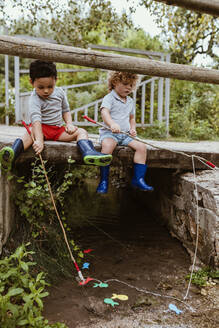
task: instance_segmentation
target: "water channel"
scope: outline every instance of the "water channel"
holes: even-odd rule
[[[66,205],[71,218],[70,224],[75,234],[75,240],[84,250],[91,249],[90,253],[86,254],[83,261],[89,264],[89,268],[82,270],[84,276],[93,278],[103,282],[110,280],[107,288],[94,287],[95,283],[91,281],[84,287],[78,285],[74,268],[72,278],[60,281],[56,286],[51,287],[50,294],[46,301],[44,314],[51,322],[60,321],[65,323],[70,328],[80,327],[111,328],[174,328],[217,327],[218,310],[215,304],[214,290],[209,291],[208,296],[203,297],[197,287],[192,286],[186,305],[172,298],[183,300],[188,283],[185,278],[189,272],[190,262],[190,257],[179,241],[170,235],[160,218],[156,217],[147,207],[147,194],[137,191],[133,191],[127,184],[123,189],[111,185],[108,195],[97,195],[95,191],[98,182],[97,178],[87,179],[82,186],[73,188],[66,199]],[[104,303],[104,298],[111,298],[113,294],[129,296],[127,301],[115,300],[119,305],[112,306]],[[169,303],[173,303],[183,312],[179,315],[169,310]],[[189,310],[187,306],[191,306],[196,312]]]

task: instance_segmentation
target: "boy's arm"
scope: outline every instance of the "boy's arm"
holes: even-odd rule
[[[32,131],[34,139],[35,140],[33,144],[33,148],[37,155],[39,155],[42,151],[44,147],[44,139],[42,130],[42,126],[40,121],[34,121],[36,122],[32,123]]]
[[[109,109],[108,109],[104,107],[101,110],[102,120],[103,118],[104,123],[110,127],[111,131],[115,133],[119,133],[121,130],[119,124],[116,123],[112,120]]]
[[[137,135],[136,128],[136,122],[133,114],[130,115],[130,121],[129,119],[130,123],[130,132],[129,130],[130,135],[135,136]]]
[[[65,129],[67,133],[71,135],[72,134],[73,134],[77,131],[78,127],[74,126],[72,122],[72,120],[71,113],[68,111],[64,112],[63,113],[63,120],[65,121],[66,125]]]

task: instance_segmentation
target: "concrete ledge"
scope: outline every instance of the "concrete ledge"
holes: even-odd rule
[[[148,157],[147,162],[150,167],[155,168],[165,168],[172,169],[191,170],[192,168],[192,159],[174,152],[175,151],[182,151],[190,155],[194,154],[203,157],[217,166],[219,166],[219,142],[199,142],[193,143],[171,142],[147,140],[146,141],[154,145],[162,148],[163,147],[169,149],[170,151],[163,149],[157,149],[151,146],[147,146],[148,150]],[[66,162],[70,155],[78,164],[83,164],[82,159],[75,142],[70,143],[47,141],[43,150],[42,155],[45,160],[60,162]],[[11,145],[16,137],[20,137],[24,133],[25,129],[21,127],[9,127],[2,125],[0,127],[0,148],[6,145]],[[127,147],[117,147],[114,152],[113,165],[117,166],[122,164],[128,166],[132,166],[134,152]],[[30,161],[35,155],[31,147],[20,157],[17,163],[23,163],[26,161]],[[98,142],[98,135],[89,134],[89,138],[94,142],[97,150],[100,150],[100,146]],[[201,169],[206,169],[207,167],[197,160],[195,162],[196,168]]]

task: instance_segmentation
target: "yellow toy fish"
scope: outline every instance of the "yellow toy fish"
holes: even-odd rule
[[[124,301],[128,300],[128,296],[126,295],[121,295],[113,294],[111,298],[114,299],[118,299]]]

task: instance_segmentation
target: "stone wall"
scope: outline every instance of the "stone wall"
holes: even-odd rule
[[[154,177],[156,190],[148,204],[164,220],[173,236],[179,239],[191,255],[194,255],[197,227],[197,216],[199,219],[199,230],[198,257],[201,262],[208,265],[219,267],[219,171],[206,170],[197,172],[196,177],[198,193],[198,209],[197,205],[194,179],[193,172],[178,174],[171,173],[163,170]]]

